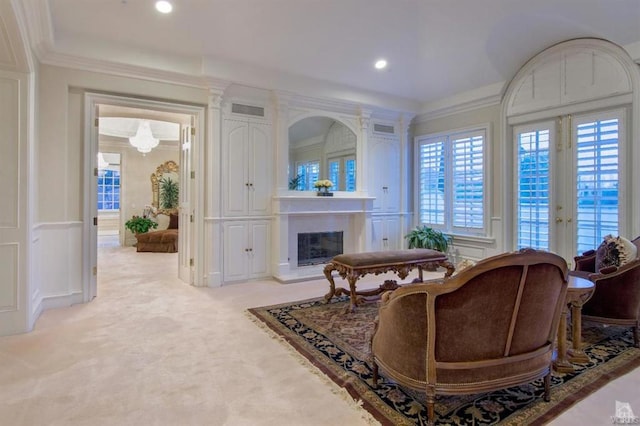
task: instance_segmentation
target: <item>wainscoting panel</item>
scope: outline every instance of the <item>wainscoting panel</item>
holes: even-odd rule
[[[60,222],[58,223],[44,223],[37,226],[40,244],[39,257],[34,263],[38,269],[37,274],[40,278],[39,284],[42,297],[43,310],[54,308],[70,306],[83,301],[82,264],[82,222]]]
[[[18,273],[19,267],[18,262],[19,256],[18,251],[19,245],[16,243],[10,243],[8,244],[0,244],[0,283],[4,283],[0,287],[0,312],[18,311]]]

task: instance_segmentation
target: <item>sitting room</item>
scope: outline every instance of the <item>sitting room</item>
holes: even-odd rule
[[[640,1],[565,0],[460,2],[376,0],[194,2],[162,1],[0,0],[0,156],[3,160],[0,219],[0,417],[18,425],[144,424],[297,425],[555,424],[566,425],[637,423],[639,418],[640,221]]]

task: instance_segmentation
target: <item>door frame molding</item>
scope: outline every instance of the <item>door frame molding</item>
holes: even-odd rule
[[[192,140],[193,157],[192,170],[196,172],[194,179],[194,203],[193,240],[191,244],[194,261],[194,285],[199,287],[207,284],[203,282],[204,260],[204,241],[202,237],[204,225],[204,153],[206,114],[205,106],[183,104],[176,102],[165,102],[148,99],[98,93],[87,91],[84,95],[84,138],[85,142],[84,159],[84,166],[83,237],[83,246],[88,249],[83,250],[83,270],[82,274],[83,284],[83,302],[88,302],[96,296],[95,277],[92,273],[92,268],[97,266],[97,226],[93,226],[93,218],[97,213],[97,194],[93,184],[93,170],[97,167],[97,155],[99,143],[97,127],[93,125],[96,118],[96,108],[97,104],[103,104],[189,115],[193,116],[196,135]]]

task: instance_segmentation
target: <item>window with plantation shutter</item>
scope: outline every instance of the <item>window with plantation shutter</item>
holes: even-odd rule
[[[319,179],[319,175],[320,165],[319,161],[313,161],[309,162],[302,162],[298,163],[296,167],[297,171],[297,176],[301,177],[297,180],[297,186],[296,190],[315,190],[314,183]]]
[[[418,137],[417,141],[418,209],[420,223],[455,234],[485,235],[485,179],[486,175],[485,164],[485,149],[487,128],[433,136]]]

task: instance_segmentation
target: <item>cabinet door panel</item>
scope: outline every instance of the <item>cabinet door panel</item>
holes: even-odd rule
[[[369,175],[370,191],[375,198],[373,205],[373,212],[397,212],[400,208],[400,147],[398,141],[389,139],[372,139],[369,150],[370,171]]]
[[[249,189],[249,203],[252,214],[259,215],[264,215],[269,214],[271,207],[271,178],[272,162],[270,145],[269,128],[263,125],[249,124],[249,145],[250,157],[249,172],[251,185]]]
[[[242,222],[236,223],[227,223],[224,227],[224,277],[226,281],[242,280],[247,278],[248,256],[246,249],[248,249],[247,223]]]
[[[386,199],[385,210],[389,212],[396,212],[400,211],[400,182],[401,178],[400,149],[400,144],[396,141],[391,141],[386,143],[386,153],[385,155],[387,160],[386,175],[386,181],[385,186],[387,187],[386,194]]]
[[[375,197],[373,204],[373,211],[378,212],[383,211],[385,193],[383,189],[386,180],[385,176],[386,174],[387,162],[385,156],[385,144],[381,141],[372,141],[370,148],[369,165],[370,169],[369,174],[370,189],[371,195]]]
[[[269,275],[270,245],[270,226],[268,222],[254,222],[251,226],[251,238],[252,242],[251,247],[251,270],[249,274],[252,277],[263,277]]]
[[[384,249],[383,243],[384,233],[384,223],[383,225],[384,220],[380,218],[372,218],[372,234],[371,232],[372,250],[375,251],[383,251]]]
[[[223,193],[225,214],[229,215],[241,215],[246,214],[248,202],[247,195],[249,179],[247,171],[247,159],[248,131],[246,123],[239,122],[227,121],[226,135],[227,139],[225,146],[225,167],[224,167],[226,183]]]
[[[386,243],[386,250],[396,250],[400,249],[401,244],[403,236],[400,233],[400,222],[397,217],[387,218],[386,223],[385,238],[387,238]]]

